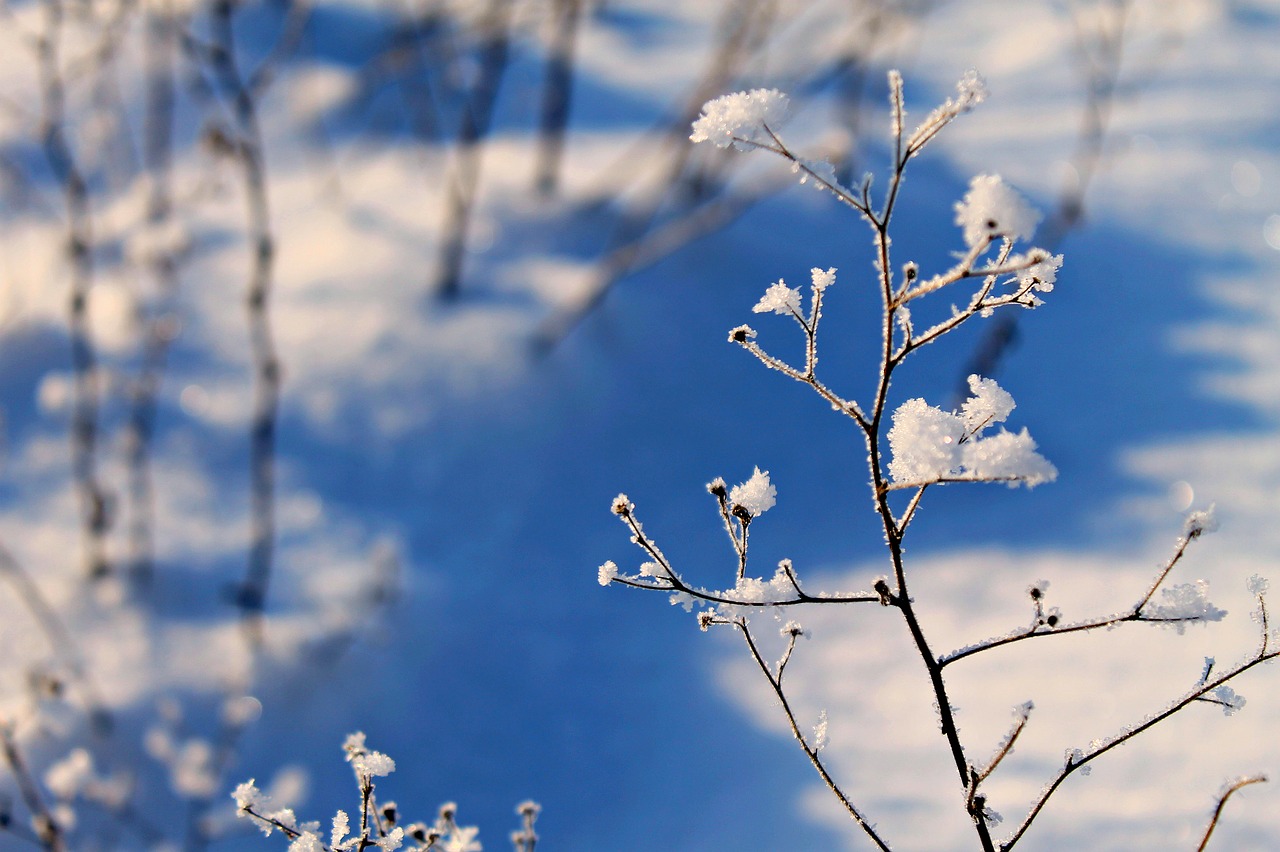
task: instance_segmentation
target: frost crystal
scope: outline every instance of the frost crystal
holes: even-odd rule
[[[395,769],[395,763],[393,759],[380,752],[373,751],[355,756],[351,761],[353,768],[360,776],[385,776],[391,774]]]
[[[1256,574],[1250,577],[1247,582],[1247,587],[1250,594],[1256,597],[1265,594],[1269,587],[1269,581],[1265,578]]]
[[[1056,276],[1063,263],[1063,254],[1049,255],[1038,249],[1025,256],[1013,256],[1007,262],[1012,265],[1030,264],[1016,273],[1016,277],[1020,286],[1029,286],[1036,291],[1048,293],[1052,291],[1056,282]]]
[[[1184,523],[1184,537],[1193,538],[1203,534],[1215,532],[1218,528],[1215,505],[1212,505],[1207,509],[1190,513]]]
[[[618,566],[613,561],[607,561],[598,568],[598,581],[601,586],[608,586],[615,578],[619,576]]]
[[[919,399],[908,400],[894,412],[888,436],[892,457],[888,470],[896,483],[920,484],[956,478],[978,481],[1006,481],[1012,486],[1020,483],[1031,487],[1057,478],[1056,468],[1036,452],[1036,445],[1025,430],[1016,434],[1005,431],[986,437],[980,437],[983,430],[1004,420],[1014,407],[1013,398],[993,380],[970,376],[969,382],[973,395],[963,406],[960,413],[946,412]]]
[[[799,290],[787,287],[782,279],[768,287],[765,294],[753,308],[753,312],[760,313],[772,312],[781,315],[800,315],[801,295]]]
[[[236,803],[238,811],[242,813],[249,809],[256,809],[266,800],[261,791],[255,785],[253,778],[248,781],[239,784],[232,793],[232,797]]]
[[[819,719],[813,730],[814,739],[813,748],[814,752],[819,752],[823,750],[827,744],[828,740],[828,716],[827,712],[824,708],[819,715]]]
[[[811,269],[812,288],[816,291],[823,291],[834,283],[836,271],[834,267],[824,270],[815,267]]]
[[[960,417],[929,405],[922,399],[912,399],[901,405],[893,414],[893,424],[888,434],[892,456],[889,468],[891,476],[898,482],[913,482],[930,481],[951,476],[955,473],[959,463],[959,445],[965,434],[964,423]]]
[[[718,147],[725,148],[732,144],[741,149],[745,149],[744,141],[759,142],[764,134],[764,124],[776,125],[784,118],[788,105],[788,97],[776,89],[755,89],[748,92],[740,92],[722,96],[709,101],[702,107],[702,114],[693,124],[690,139],[695,143],[709,141]]]
[[[349,817],[345,811],[338,810],[333,819],[331,837],[331,846],[337,849],[349,831]]]
[[[961,413],[965,426],[969,433],[974,433],[989,425],[1003,422],[1016,406],[1012,396],[1000,387],[995,380],[983,378],[976,375],[969,375],[968,380],[970,391],[973,395],[962,404]]]
[[[1227,685],[1222,685],[1213,690],[1211,694],[1215,702],[1219,703],[1225,716],[1230,716],[1242,709],[1246,702],[1244,697],[1235,692],[1233,688]]]
[[[757,466],[752,476],[747,482],[733,486],[728,498],[735,507],[740,507],[752,517],[757,517],[775,505],[777,492],[775,487],[770,483],[768,471],[762,472]]]
[[[965,243],[973,248],[1000,236],[1016,239],[1029,239],[1033,234],[1040,217],[1015,190],[1010,187],[997,175],[978,175],[971,180],[970,187],[962,201],[956,204],[956,224],[963,228]]]
[[[1219,609],[1208,600],[1208,581],[1198,580],[1194,583],[1178,584],[1162,590],[1163,604],[1146,608],[1142,615],[1152,619],[1170,621],[1180,634],[1184,632],[1186,623],[1193,621],[1198,622],[1219,621],[1226,615],[1226,611]]]

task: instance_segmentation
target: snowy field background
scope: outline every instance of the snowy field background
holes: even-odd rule
[[[783,354],[794,329],[749,312],[770,282],[839,267],[826,309],[824,368],[856,390],[872,382],[878,340],[867,231],[828,196],[792,184],[780,160],[686,149],[679,113],[723,91],[776,85],[797,99],[786,140],[812,153],[854,152],[855,173],[884,168],[887,134],[884,71],[902,69],[910,114],[923,117],[970,67],[986,77],[991,98],[942,134],[909,174],[895,241],[899,257],[939,265],[960,241],[951,213],[973,173],[998,172],[1048,211],[1083,170],[1077,151],[1086,96],[1077,43],[1127,8],[1121,68],[1083,220],[1058,245],[1067,262],[1044,308],[1018,317],[1016,341],[996,373],[1060,480],[1029,492],[994,486],[940,489],[925,502],[908,555],[932,644],[945,651],[1026,623],[1028,583],[1045,579],[1068,621],[1131,606],[1171,550],[1186,510],[1215,504],[1223,529],[1195,545],[1177,580],[1207,578],[1228,620],[1201,630],[1136,629],[1026,643],[950,669],[962,731],[979,755],[1004,735],[1013,706],[1035,700],[1031,727],[991,788],[993,807],[1015,824],[1064,753],[1156,710],[1197,680],[1205,655],[1225,665],[1255,648],[1246,578],[1280,564],[1280,4],[1270,0],[1087,2],[595,2],[582,13],[568,138],[557,193],[535,193],[536,127],[552,3],[520,0],[492,133],[483,143],[478,199],[457,299],[433,297],[459,118],[444,96],[482,73],[465,56],[485,3],[381,3],[247,4],[235,12],[244,66],[271,60],[258,98],[276,259],[270,318],[284,371],[275,462],[278,527],[262,655],[250,655],[234,597],[249,546],[249,427],[254,404],[245,303],[250,254],[238,166],[219,141],[235,123],[199,58],[209,8],[87,4],[68,13],[61,41],[72,149],[88,179],[94,272],[88,310],[102,398],[97,466],[115,510],[106,548],[117,573],[86,582],[69,436],[75,397],[68,329],[67,207],[43,151],[38,47],[48,3],[7,3],[0,35],[0,287],[0,396],[5,426],[0,541],[22,568],[0,591],[0,707],[38,775],[80,745],[92,751],[96,774],[131,792],[115,817],[79,801],[71,848],[200,847],[267,848],[232,816],[231,787],[251,776],[313,820],[358,803],[339,745],[355,729],[399,762],[383,790],[413,819],[452,798],[489,849],[504,848],[518,801],[539,800],[544,846],[566,850],[867,848],[791,742],[769,693],[732,636],[699,634],[694,619],[657,598],[596,585],[598,564],[639,562],[608,504],[623,489],[668,555],[696,582],[724,588],[736,566],[703,483],[769,469],[779,503],[752,531],[756,566],[790,556],[809,586],[864,588],[887,569],[857,436],[813,397],[725,343],[727,330],[749,320]],[[833,768],[896,849],[951,850],[972,844],[922,672],[897,619],[874,607],[811,615],[790,675],[803,715],[829,711]],[[1235,716],[1196,706],[1068,781],[1025,841],[1026,849],[1194,848],[1222,782],[1244,773],[1280,773],[1280,689],[1273,666],[1235,684],[1249,704]],[[148,316],[178,323],[159,395],[154,447],[155,569],[150,585],[129,580],[127,418]],[[194,41],[178,52],[171,224],[146,226],[153,181],[141,166],[146,12],[189,22]],[[1212,849],[1269,850],[1280,832],[1272,783],[1233,798]],[[921,354],[896,392],[944,403],[981,338],[970,329]],[[710,91],[699,92],[719,46],[748,11],[757,41]],[[660,235],[596,304],[622,234]],[[148,260],[184,243],[175,296],[159,298]],[[28,576],[73,639],[52,648],[20,576]],[[414,52],[433,9],[461,60]],[[684,233],[680,205],[701,197],[737,199]],[[703,174],[647,213],[683,156]],[[111,731],[93,730],[85,704],[109,710]],[[832,81],[853,79],[853,114]],[[40,690],[49,677],[67,682],[62,700]],[[422,88],[442,99],[433,126]],[[11,777],[5,794],[25,820]]]

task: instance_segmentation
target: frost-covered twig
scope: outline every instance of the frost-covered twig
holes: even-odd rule
[[[825,604],[881,602],[882,596],[877,593],[829,593],[810,594],[802,590],[790,560],[783,560],[772,580],[767,583],[746,577],[747,551],[746,531],[751,519],[764,511],[756,501],[746,506],[728,492],[722,479],[708,485],[708,489],[719,501],[726,530],[734,546],[737,559],[737,583],[732,590],[710,591],[686,583],[636,518],[633,505],[625,495],[619,495],[612,503],[613,511],[631,531],[632,541],[652,560],[642,565],[639,575],[624,575],[613,561],[608,561],[599,567],[598,578],[601,585],[613,584],[672,594],[672,602],[697,600],[712,605],[755,608],[796,606],[802,604]],[[763,477],[762,489],[769,489],[768,478],[757,469],[756,478]],[[735,486],[734,493],[745,486]]]
[[[803,733],[781,684],[782,664],[775,675],[770,668],[753,639],[747,620],[743,618],[712,622],[735,626],[743,638],[753,659],[768,682],[783,711],[795,739],[821,778],[851,817],[878,848],[887,852],[890,848],[880,835],[879,831],[849,799],[828,771],[819,754],[826,737],[825,720],[819,723],[821,727],[812,742]]]
[[[1214,811],[1197,848],[1197,852],[1204,852],[1224,810],[1227,800],[1235,793],[1248,785],[1267,782],[1268,778],[1264,775],[1256,775],[1237,779],[1227,784],[1218,797]]]
[[[1226,715],[1231,715],[1243,705],[1243,699],[1227,687],[1227,683],[1255,667],[1280,657],[1280,651],[1271,650],[1269,628],[1264,618],[1260,645],[1255,654],[1232,667],[1224,674],[1212,679],[1205,678],[1189,691],[1160,711],[1108,738],[1095,740],[1087,750],[1077,749],[1068,750],[1064,765],[1057,775],[1048,782],[1017,829],[999,846],[1001,852],[1011,849],[1018,843],[1052,796],[1066,779],[1078,770],[1083,770],[1087,775],[1089,763],[1151,728],[1192,704],[1205,702],[1208,695],[1228,690],[1225,694],[1232,700],[1207,700],[1220,706]]]
[[[1207,513],[1193,513],[1187,523],[1187,532],[1179,537],[1174,552],[1159,571],[1143,597],[1128,610],[1120,613],[1063,624],[1059,614],[1044,615],[1042,601],[1047,582],[1032,586],[1030,593],[1036,609],[1035,617],[1027,628],[982,641],[941,656],[938,663],[944,666],[985,651],[1033,638],[1082,632],[1136,622],[1175,626],[1180,630],[1189,624],[1220,620],[1227,614],[1207,601],[1205,585],[1182,584],[1164,589],[1168,603],[1151,606],[1152,598],[1184,555],[1189,544],[1211,528],[1212,516]]]

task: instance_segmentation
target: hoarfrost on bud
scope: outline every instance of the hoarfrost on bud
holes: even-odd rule
[[[1015,273],[1019,285],[1025,287],[1029,286],[1036,291],[1048,293],[1052,291],[1056,282],[1056,276],[1062,265],[1064,258],[1062,254],[1050,255],[1037,249],[1025,256],[1013,256],[1006,262],[1010,265],[1030,264]]]
[[[799,290],[788,287],[782,279],[769,287],[764,295],[752,309],[756,313],[772,312],[781,315],[800,315],[801,295]]]
[[[969,189],[963,199],[955,205],[955,223],[963,229],[965,243],[972,248],[999,237],[1028,240],[1033,234],[1041,216],[1023,198],[997,175],[978,175],[971,180]]]
[[[1269,587],[1269,581],[1260,575],[1254,574],[1247,580],[1247,588],[1250,594],[1256,597],[1264,595],[1267,591]]]
[[[598,581],[601,586],[608,586],[616,578],[620,576],[618,567],[613,561],[607,561],[598,568]]]
[[[783,638],[796,637],[803,637],[808,635],[804,630],[802,626],[798,621],[790,620],[780,630],[780,634]]]
[[[662,580],[667,579],[668,575],[666,569],[659,563],[650,561],[642,564],[640,568],[640,575],[655,579]]]
[[[987,96],[987,90],[985,81],[975,69],[969,69],[956,84],[957,97],[954,103],[957,112],[964,112],[983,102]]]
[[[1222,685],[1212,691],[1213,700],[1221,706],[1224,715],[1229,716],[1233,715],[1245,706],[1247,699],[1235,692],[1233,688],[1228,685]]]
[[[708,141],[721,148],[731,145],[745,150],[748,146],[743,142],[762,142],[765,135],[764,125],[777,126],[785,116],[789,102],[786,95],[775,89],[755,89],[750,91],[733,93],[710,100],[703,105],[700,117],[693,122],[690,140],[696,143]]]
[[[362,732],[357,731],[348,735],[345,739],[343,745],[343,749],[347,754],[347,759],[349,762],[357,755],[366,751],[365,745],[366,735]]]
[[[756,466],[752,477],[746,482],[734,486],[730,492],[729,497],[731,504],[744,510],[753,518],[762,514],[774,506],[776,502],[776,487],[771,484],[768,471],[762,471]]]
[[[620,493],[614,499],[611,506],[612,512],[620,516],[628,515],[635,508],[625,493]]]
[[[247,810],[259,808],[265,801],[265,797],[254,782],[254,778],[237,785],[232,794],[232,798],[236,802],[237,808],[241,815]]]
[[[370,751],[353,757],[351,761],[354,771],[358,774],[364,776],[386,776],[392,773],[396,768],[394,760],[385,754],[375,751]]]
[[[1184,632],[1187,622],[1197,622],[1220,621],[1227,613],[1213,605],[1208,599],[1209,583],[1205,580],[1198,580],[1193,583],[1178,584],[1162,589],[1163,603],[1145,608],[1142,613],[1148,619],[1170,621],[1180,634]]]
[[[816,267],[811,269],[811,274],[812,288],[819,292],[823,291],[833,284],[835,280],[836,268],[832,267],[825,270]]]
[[[1207,509],[1193,512],[1188,515],[1184,523],[1184,536],[1188,538],[1194,538],[1204,534],[1218,531],[1218,521],[1216,515],[1216,505],[1210,505]]]
[[[813,729],[813,748],[814,752],[819,752],[823,750],[827,744],[828,740],[828,717],[827,710],[824,709],[820,712],[818,721]]]

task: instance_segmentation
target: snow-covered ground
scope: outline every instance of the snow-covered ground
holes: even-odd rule
[[[211,798],[222,849],[266,847],[232,819],[231,788],[251,776],[316,820],[357,803],[340,744],[355,729],[399,764],[381,788],[413,819],[452,799],[491,849],[504,847],[518,801],[538,799],[545,845],[575,850],[867,848],[793,744],[766,685],[729,632],[707,634],[660,598],[596,585],[596,566],[637,558],[608,503],[622,489],[671,559],[701,585],[727,587],[736,564],[703,483],[769,470],[779,502],[751,531],[754,565],[790,557],[809,586],[864,589],[887,569],[858,436],[820,400],[724,342],[729,329],[749,320],[781,355],[799,352],[792,326],[750,311],[772,281],[803,282],[812,267],[840,269],[824,314],[823,370],[853,394],[872,386],[879,342],[868,232],[850,211],[809,187],[790,187],[625,277],[579,323],[562,322],[590,297],[600,257],[642,212],[685,142],[647,131],[686,106],[737,10],[769,14],[764,45],[716,91],[776,85],[796,98],[785,139],[800,150],[839,149],[851,133],[816,74],[842,46],[871,42],[856,128],[859,169],[882,170],[889,136],[883,72],[902,69],[910,115],[923,117],[970,67],[986,77],[990,98],[943,133],[908,174],[895,239],[898,257],[937,267],[960,241],[952,210],[974,173],[999,173],[1047,210],[1085,166],[1077,154],[1085,92],[1078,52],[1124,3],[783,3],[610,0],[584,17],[561,192],[547,199],[533,193],[536,118],[550,3],[516,3],[517,38],[487,145],[460,298],[446,304],[430,298],[454,148],[413,138],[412,86],[395,83],[415,59],[391,52],[399,5],[321,2],[275,65],[259,102],[277,259],[270,312],[284,373],[277,455],[278,546],[263,659],[251,661],[229,589],[242,578],[249,535],[248,431],[254,402],[244,304],[249,261],[239,169],[210,139],[234,121],[181,78],[172,184],[177,231],[189,242],[172,311],[181,321],[161,390],[155,456],[157,570],[150,590],[82,579],[81,530],[68,447],[75,392],[67,336],[66,208],[43,157],[34,35],[47,24],[42,3],[10,4],[3,40],[0,398],[5,424],[0,537],[70,631],[76,650],[52,649],[17,581],[0,592],[0,702],[38,772],[79,744],[91,748],[99,774],[137,773],[135,803],[150,829],[118,828],[83,804],[73,849],[182,841],[189,799]],[[1037,705],[1017,750],[990,783],[991,805],[1014,825],[1065,753],[1156,711],[1196,681],[1208,655],[1227,665],[1256,646],[1247,577],[1279,574],[1280,444],[1277,434],[1280,241],[1280,5],[1272,0],[1133,0],[1100,163],[1084,197],[1085,219],[1055,247],[1067,260],[1045,307],[1022,316],[998,377],[1059,480],[1030,491],[985,484],[929,493],[908,543],[913,589],[933,645],[942,652],[1027,623],[1027,584],[1049,579],[1049,602],[1071,620],[1130,607],[1171,551],[1186,510],[1216,504],[1222,530],[1194,544],[1177,581],[1207,578],[1226,621],[1178,633],[1142,625],[1031,642],[959,663],[949,671],[962,732],[976,756],[994,747],[1025,700]],[[950,850],[973,844],[921,667],[892,611],[854,607],[799,616],[808,630],[787,675],[803,716],[828,711],[832,768],[896,848]],[[133,16],[114,64],[75,70],[110,16],[68,24],[70,138],[90,181],[95,272],[89,303],[92,341],[103,365],[99,468],[119,515],[107,542],[113,561],[126,557],[125,376],[139,364],[137,306],[157,305],[145,252],[167,236],[146,230],[149,180],[140,167],[142,30]],[[1249,703],[1228,719],[1215,706],[1194,707],[1070,779],[1024,841],[1027,849],[1193,848],[1224,780],[1280,769],[1275,670],[1262,667],[1234,685]],[[894,394],[945,404],[981,336],[968,331],[923,352],[898,380]],[[1230,803],[1215,848],[1270,849],[1279,835],[1273,785],[1256,785]],[[238,31],[250,66],[286,28],[276,7],[245,6]],[[783,162],[729,151],[729,186],[745,194],[787,178]],[[65,675],[77,654],[89,679],[33,713],[29,672]],[[224,767],[212,747],[226,696],[244,694],[231,709],[249,724]],[[112,734],[93,736],[78,709],[92,692],[116,717]],[[450,15],[472,17],[481,4],[452,3]]]

